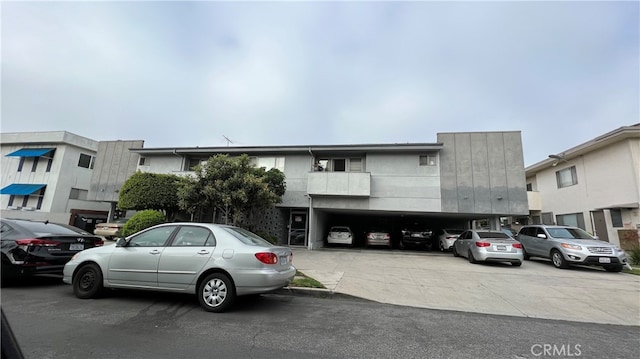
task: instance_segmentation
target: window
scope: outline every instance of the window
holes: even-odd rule
[[[583,213],[575,213],[571,214],[557,215],[556,218],[558,225],[572,226],[574,227],[585,228],[584,218]]]
[[[613,228],[614,227],[623,227],[622,214],[622,213],[620,209],[612,209],[611,208],[610,213]]]
[[[333,171],[338,172],[345,172],[346,170],[346,160],[344,159],[334,159],[333,162]]]
[[[93,156],[85,154],[80,154],[78,165],[78,167],[88,168],[89,169],[93,169],[94,167],[95,156]]]
[[[184,226],[186,227],[181,227],[174,240],[171,246],[215,246],[215,241],[211,232],[205,228],[188,226]]]
[[[176,227],[174,226],[162,226],[164,227],[155,228],[141,233],[132,238],[129,243],[129,246],[136,247],[157,247],[164,246],[170,236],[174,231]]]
[[[195,171],[195,167],[199,165],[203,164],[208,161],[207,160],[206,158],[187,158],[187,159],[185,163],[185,171]]]
[[[8,206],[13,206],[13,203],[15,199],[15,195],[10,195],[8,203]]]
[[[321,158],[315,160],[313,170],[316,171],[348,172],[363,172],[363,162],[364,162],[362,158],[334,158],[330,159],[326,158]]]
[[[24,164],[25,158],[26,157],[20,157],[19,163],[18,167],[17,172],[21,172]]]
[[[52,167],[53,159],[55,153],[55,149],[50,152],[48,157],[46,157],[47,159],[47,163],[46,172],[50,172]]]
[[[41,209],[44,196],[45,188],[42,188],[39,192],[37,202],[36,209]]]
[[[140,157],[139,160],[139,166],[145,166],[146,160],[146,158],[144,157]]]
[[[39,157],[34,157],[33,160],[32,168],[31,172],[36,172],[37,166],[39,161]]]
[[[435,153],[430,153],[425,155],[421,155],[419,161],[420,166],[436,166],[437,164],[437,154]]]
[[[258,168],[265,168],[266,171],[268,171],[275,168],[282,172],[284,172],[285,161],[285,157],[253,157],[249,159],[251,164]]]
[[[573,167],[566,168],[556,172],[557,186],[559,188],[563,188],[578,184],[576,170],[575,166],[571,166]]]
[[[529,191],[533,191],[532,187],[532,183],[527,183],[526,186],[526,190]]]

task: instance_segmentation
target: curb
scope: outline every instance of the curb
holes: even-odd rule
[[[336,292],[328,289],[320,288],[296,287],[291,287],[287,286],[276,291],[275,294],[286,295],[291,295],[305,297],[312,297],[326,299],[337,299],[363,301],[371,301],[364,298]]]

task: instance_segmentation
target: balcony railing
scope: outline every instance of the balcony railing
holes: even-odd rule
[[[370,173],[366,172],[308,172],[307,193],[311,195],[344,196],[370,196],[371,178]]]

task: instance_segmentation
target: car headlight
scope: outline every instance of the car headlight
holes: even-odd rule
[[[577,245],[570,244],[566,243],[562,243],[561,246],[564,248],[575,250],[581,250],[582,248],[581,246]]]
[[[71,259],[70,261],[72,261],[76,259],[77,259],[77,258],[80,254],[82,252],[77,252],[79,253],[74,254]]]

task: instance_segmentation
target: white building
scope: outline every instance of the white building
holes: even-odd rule
[[[555,224],[578,226],[596,235],[601,239],[627,247],[633,243],[638,243],[638,233],[640,225],[640,124],[622,127],[558,154],[551,154],[548,158],[525,169],[531,223]],[[528,221],[521,217],[520,222]]]
[[[44,220],[73,224],[81,228],[92,230],[95,219],[106,218],[110,208],[109,204],[87,200],[91,180],[99,142],[64,131],[51,132],[1,133],[1,152],[0,215],[4,218],[20,218]]]

